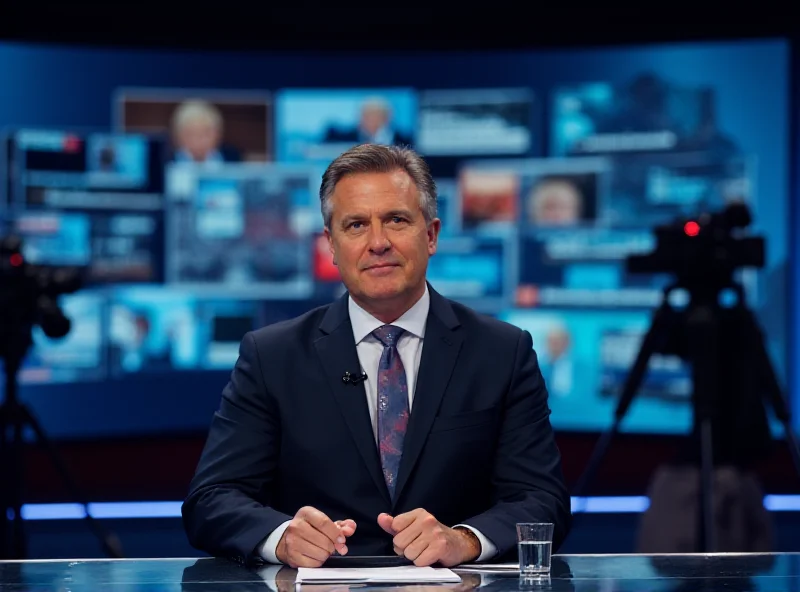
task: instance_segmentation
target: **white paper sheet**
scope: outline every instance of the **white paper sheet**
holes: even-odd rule
[[[298,568],[296,583],[453,583],[459,583],[462,579],[450,569],[442,568],[407,566],[397,567],[363,568]]]
[[[489,564],[485,563],[483,564],[464,564],[460,565],[455,568],[456,571],[490,573],[510,573],[519,572],[519,564],[517,563]]]

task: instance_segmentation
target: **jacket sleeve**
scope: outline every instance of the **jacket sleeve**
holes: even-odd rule
[[[498,556],[503,556],[517,547],[516,524],[524,522],[549,522],[554,524],[553,551],[557,550],[568,534],[571,524],[571,511],[570,498],[564,482],[561,465],[561,459],[549,418],[548,396],[529,332],[522,331],[517,346],[514,373],[507,396],[503,422],[499,436],[492,478],[492,507],[483,513],[462,522],[483,533],[496,547]]]
[[[229,381],[223,390],[220,407],[214,415],[207,440],[182,510],[183,523],[190,543],[196,548],[214,556],[229,558],[241,563],[260,561],[258,547],[274,529],[292,517],[270,508],[270,492],[278,470],[280,427],[278,406],[265,387],[257,344],[253,334],[248,332],[241,342],[239,356]]]

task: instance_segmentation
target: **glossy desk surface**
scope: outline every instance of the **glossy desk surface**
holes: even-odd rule
[[[399,586],[294,585],[295,570],[278,567],[251,569],[220,559],[63,560],[0,562],[0,592],[144,591],[151,592],[190,590],[200,592],[220,591],[335,592],[367,592],[368,588],[414,592],[483,590],[487,592],[532,591],[536,590],[609,592],[616,591],[770,591],[777,592],[800,591],[800,553],[776,554],[652,555],[554,555],[550,578],[530,582],[519,578],[518,572],[500,568],[480,570],[474,568],[454,569],[463,578],[460,584]]]

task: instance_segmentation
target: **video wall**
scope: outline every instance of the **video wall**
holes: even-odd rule
[[[63,340],[50,340],[35,328],[35,344],[20,375],[22,392],[53,435],[64,437],[206,429],[247,331],[293,317],[345,293],[324,239],[317,191],[326,165],[342,151],[362,141],[412,146],[427,158],[437,183],[442,231],[438,253],[430,261],[428,279],[439,293],[530,331],[549,388],[553,425],[560,430],[596,431],[606,427],[667,278],[627,272],[626,257],[653,249],[656,225],[744,200],[754,213],[752,231],[767,237],[767,267],[742,275],[750,302],[767,332],[769,350],[783,383],[787,384],[786,277],[788,261],[789,176],[788,45],[780,40],[562,51],[471,54],[233,54],[0,45],[0,67],[9,82],[0,97],[2,131],[0,229],[23,236],[27,260],[37,264],[81,267],[86,285],[60,301],[74,328]],[[676,356],[657,355],[623,429],[640,432],[683,432],[691,425],[689,367]]]

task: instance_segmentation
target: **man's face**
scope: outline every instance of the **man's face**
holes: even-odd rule
[[[547,349],[551,360],[556,360],[566,352],[570,343],[570,336],[564,329],[554,329],[547,334]]]
[[[409,175],[402,170],[390,173],[366,173],[347,176],[338,183],[332,196],[332,219],[325,233],[343,281],[351,296],[370,312],[383,311],[398,311],[400,315],[424,294],[428,258],[436,252],[438,234],[441,224],[438,219],[426,223],[420,204],[419,192]]]
[[[580,219],[580,197],[576,190],[571,185],[564,183],[552,183],[537,191],[537,195],[533,198],[536,205],[535,221],[542,224],[574,224]]]
[[[367,107],[362,111],[361,120],[361,128],[369,134],[374,134],[388,123],[389,116],[387,112],[377,107]]]
[[[180,147],[190,153],[194,160],[202,162],[205,161],[209,154],[218,147],[220,140],[219,129],[210,121],[205,119],[198,118],[187,122],[179,131],[177,140]]]

